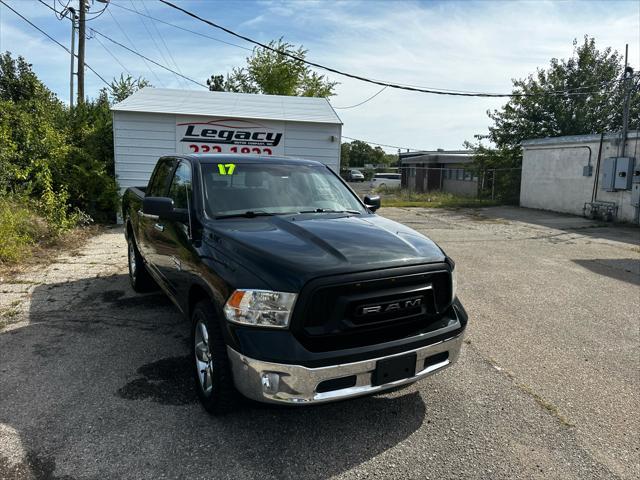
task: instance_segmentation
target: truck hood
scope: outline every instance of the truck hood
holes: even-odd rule
[[[445,261],[445,255],[435,243],[425,236],[399,223],[371,214],[356,216],[337,214],[302,214],[290,216],[273,216],[217,220],[207,223],[208,238],[214,239],[213,245],[246,266],[250,266],[253,272],[271,285],[285,282],[294,288],[312,278],[332,274],[370,270]]]

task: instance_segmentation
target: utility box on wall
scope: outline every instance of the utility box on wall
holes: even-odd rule
[[[614,188],[617,190],[627,190],[631,189],[633,173],[634,162],[635,158],[625,157],[618,157],[616,160],[615,177]]]
[[[631,204],[636,207],[640,207],[640,165],[634,168],[634,174],[632,178]]]
[[[640,207],[640,183],[634,183],[632,186],[631,204],[636,207]]]
[[[635,159],[631,157],[613,157],[604,159],[601,188],[606,191],[630,190],[632,185],[632,181],[634,173],[634,167]]]
[[[604,159],[603,166],[602,180],[601,185],[601,189],[610,192],[615,191],[616,165],[616,158],[614,157]]]

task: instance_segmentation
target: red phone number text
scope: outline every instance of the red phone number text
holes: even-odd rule
[[[271,155],[273,154],[272,149],[268,148],[253,147],[245,146],[244,147],[232,146],[227,150],[231,153],[254,154]],[[223,153],[222,147],[218,145],[214,145],[212,146],[204,144],[205,145],[190,144],[188,147],[191,149],[192,153]]]

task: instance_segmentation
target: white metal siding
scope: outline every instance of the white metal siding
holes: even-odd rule
[[[296,122],[285,122],[284,149],[286,156],[304,158],[321,162],[331,167],[334,171],[338,172],[339,168],[341,135],[341,125],[337,124],[312,124]]]
[[[175,122],[175,115],[128,112],[114,111],[113,114],[115,169],[116,178],[121,191],[129,187],[146,185],[159,157],[176,153]]]
[[[177,153],[176,124],[186,117],[180,115],[151,113],[113,111],[114,136],[115,174],[122,193],[128,187],[146,185],[159,157]],[[341,125],[328,123],[284,122],[284,152],[286,156],[303,158],[322,162],[338,172],[339,167],[341,136]]]

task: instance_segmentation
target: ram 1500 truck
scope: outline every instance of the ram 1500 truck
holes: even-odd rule
[[[384,391],[422,379],[452,364],[458,356],[468,316],[456,295],[455,263],[429,238],[403,225],[374,214],[381,202],[378,196],[365,196],[363,202],[333,170],[318,162],[288,158],[218,155],[174,155],[160,158],[146,188],[129,188],[123,196],[123,214],[128,250],[130,282],[136,291],[147,291],[159,286],[191,323],[191,358],[198,395],[205,408],[214,415],[235,408],[239,393],[256,401],[301,405],[321,403]]]

